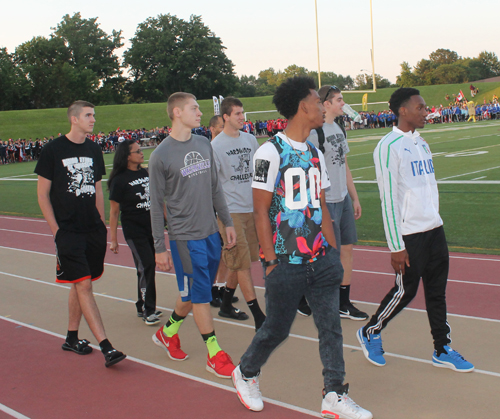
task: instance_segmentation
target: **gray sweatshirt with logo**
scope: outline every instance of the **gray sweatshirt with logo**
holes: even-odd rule
[[[156,149],[150,156],[149,165],[152,233],[154,240],[156,253],[166,252],[164,233],[163,202],[166,204],[169,239],[174,240],[201,240],[218,231],[217,223],[214,212],[215,209],[225,226],[233,226],[214,162],[212,147],[207,139],[201,136],[193,135],[188,141],[182,142],[168,136]]]

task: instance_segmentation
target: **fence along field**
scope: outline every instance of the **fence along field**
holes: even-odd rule
[[[492,254],[500,254],[500,244],[498,239],[499,223],[497,215],[500,208],[500,120],[466,124],[466,123],[427,125],[421,132],[425,140],[430,144],[440,192],[440,212],[444,221],[450,251]],[[348,131],[350,152],[348,156],[349,166],[355,180],[363,211],[362,217],[357,223],[359,240],[357,244],[386,246],[382,223],[379,194],[375,179],[372,153],[378,141],[390,129],[367,129],[363,130]],[[36,201],[36,177],[33,173],[35,162],[0,165],[0,214],[20,216],[43,217]],[[104,155],[108,173],[111,169],[113,154]],[[106,213],[109,214],[105,176],[104,181]],[[153,149],[147,149],[145,154],[146,162]]]

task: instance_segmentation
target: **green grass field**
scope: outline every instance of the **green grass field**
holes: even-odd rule
[[[495,216],[500,207],[500,121],[485,121],[474,124],[460,123],[456,124],[428,125],[422,130],[422,134],[431,147],[440,193],[440,212],[444,222],[449,245],[451,251],[491,254],[500,254],[500,241],[498,237],[500,223]],[[363,215],[357,223],[359,244],[386,246],[382,222],[379,194],[375,179],[372,153],[378,141],[389,129],[348,131],[350,152],[348,156],[349,166],[353,174],[363,210]],[[36,177],[33,173],[35,162],[0,166],[0,214],[9,215],[41,217],[36,195]],[[104,158],[109,174],[112,164],[113,154],[106,154]],[[107,192],[105,192],[106,211],[109,215]],[[153,149],[148,149],[145,154],[146,161]]]
[[[12,111],[0,112],[0,138],[4,140],[9,139],[47,137],[61,133],[66,133],[69,129],[69,124],[66,117],[66,109],[46,109],[44,110]],[[115,130],[119,127],[123,129],[136,129],[143,128],[150,129],[171,124],[167,116],[165,103],[146,104],[118,105],[97,107],[95,131],[109,132]],[[445,95],[458,94],[461,89],[467,97],[470,98],[469,83],[418,87],[422,95],[430,106],[446,105]],[[275,109],[270,95],[265,97],[243,98],[245,111],[262,111]],[[480,90],[474,101],[482,103],[484,98],[488,101],[492,99],[493,93],[500,97],[500,83],[476,83]],[[375,93],[368,93],[368,102],[387,102],[395,88],[380,89]],[[203,113],[202,124],[207,126],[209,120],[213,115],[213,105],[212,100],[200,100],[199,104]],[[361,103],[363,94],[353,92],[344,94],[347,103],[352,104]],[[376,105],[370,105],[368,109],[377,111],[388,109],[387,103]],[[265,119],[278,116],[276,114],[260,114],[249,117],[254,121],[258,118]],[[354,108],[360,110],[360,106]]]

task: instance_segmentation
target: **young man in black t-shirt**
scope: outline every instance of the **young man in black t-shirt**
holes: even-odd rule
[[[91,353],[92,349],[86,339],[78,340],[78,331],[82,314],[99,343],[104,356],[106,368],[125,359],[126,355],[114,349],[107,338],[97,305],[93,296],[92,281],[99,279],[104,269],[104,258],[107,245],[106,241],[107,231],[104,222],[104,202],[101,181],[105,168],[101,150],[97,144],[86,138],[87,134],[92,132],[95,121],[94,106],[90,102],[76,101],[68,109],[68,116],[71,126],[69,133],[56,139],[45,146],[35,169],[38,176],[38,201],[43,214],[51,229],[56,244],[57,272],[56,282],[71,284],[69,296],[69,321],[67,338],[61,349],[84,355]]]

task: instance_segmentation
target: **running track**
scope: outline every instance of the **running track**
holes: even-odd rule
[[[101,418],[133,418],[150,415],[181,418],[256,417],[242,407],[231,389],[226,386],[194,377],[131,357],[114,368],[104,369],[98,352],[84,358],[54,349],[62,343],[61,335],[36,329],[10,319],[0,318],[1,375],[4,379],[0,383],[0,419],[15,417],[25,419],[66,418],[68,412],[79,412],[78,417]],[[500,266],[500,257],[492,256],[453,254],[451,260],[450,281],[448,285],[448,312],[454,315],[500,320],[500,282],[497,271]],[[353,299],[368,303],[377,304],[393,282],[387,249],[357,246],[354,254]],[[0,254],[6,248],[53,254],[53,240],[47,225],[43,220],[0,216]],[[257,415],[260,419],[273,418],[307,418],[312,412],[268,401],[263,412]],[[121,251],[118,255],[108,252],[106,259],[107,264],[133,267],[132,259],[124,240],[120,237]],[[417,309],[425,308],[421,291],[410,307]],[[254,268],[254,278],[261,278],[258,263]],[[262,286],[262,280],[256,280],[256,286]],[[228,414],[221,414],[221,405]],[[139,383],[149,382],[148,387]],[[22,369],[18,364],[22,357]]]

